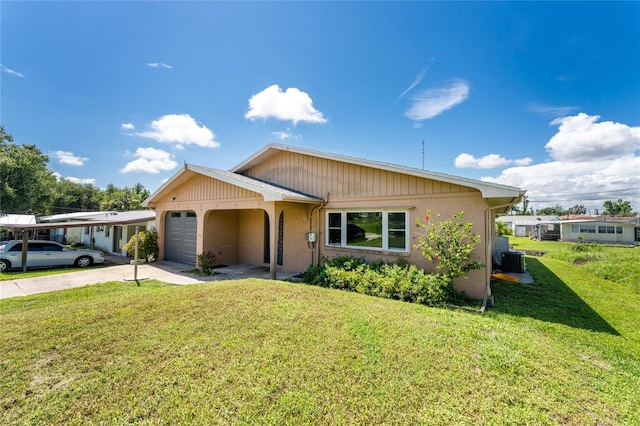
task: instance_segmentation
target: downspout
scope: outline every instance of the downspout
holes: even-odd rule
[[[314,210],[318,209],[318,213],[328,202],[323,200],[320,204],[313,207],[310,212],[309,217],[309,232],[313,232],[313,224],[312,226],[313,218],[313,214]],[[315,266],[315,258],[314,260],[315,249],[312,249],[311,258],[311,266]],[[320,251],[320,241],[316,241],[316,245],[318,249],[318,254]],[[318,239],[320,234],[318,228],[317,230]],[[320,222],[318,219],[318,227],[319,229]],[[327,199],[328,201],[329,192],[327,195]]]

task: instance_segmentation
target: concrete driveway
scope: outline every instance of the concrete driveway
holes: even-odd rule
[[[78,287],[111,281],[134,280],[134,265],[128,264],[114,264],[122,259],[112,259],[106,258],[106,262],[109,266],[90,268],[86,270],[22,279],[0,281],[0,299],[29,295]],[[152,279],[178,285],[187,285],[219,280],[240,279],[252,277],[269,279],[269,269],[265,267],[246,264],[232,265],[216,269],[216,275],[206,276],[200,276],[185,272],[193,267],[186,265],[164,261],[138,265],[137,272],[137,280]],[[277,273],[278,279],[290,278],[295,272],[279,270]]]

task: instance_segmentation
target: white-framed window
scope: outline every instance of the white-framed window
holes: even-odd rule
[[[388,251],[409,252],[409,240],[408,227],[409,213],[405,210],[370,209],[354,210],[342,209],[340,210],[327,210],[326,215],[326,245],[335,247],[356,248],[366,250],[379,251],[384,250]]]
[[[579,225],[572,225],[571,228],[571,232],[574,233],[578,233],[580,232],[579,227]]]
[[[583,233],[596,233],[596,225],[580,225],[580,232]]]

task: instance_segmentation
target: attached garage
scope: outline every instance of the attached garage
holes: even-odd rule
[[[196,265],[196,247],[197,225],[197,220],[195,212],[191,211],[171,211],[166,214],[165,229],[165,235],[164,258],[167,260],[192,265]]]

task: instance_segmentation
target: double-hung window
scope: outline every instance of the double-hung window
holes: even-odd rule
[[[328,210],[326,216],[326,242],[328,246],[365,249],[366,250],[383,250],[405,252],[409,251],[408,225],[409,215],[407,211],[389,210],[372,210]]]

